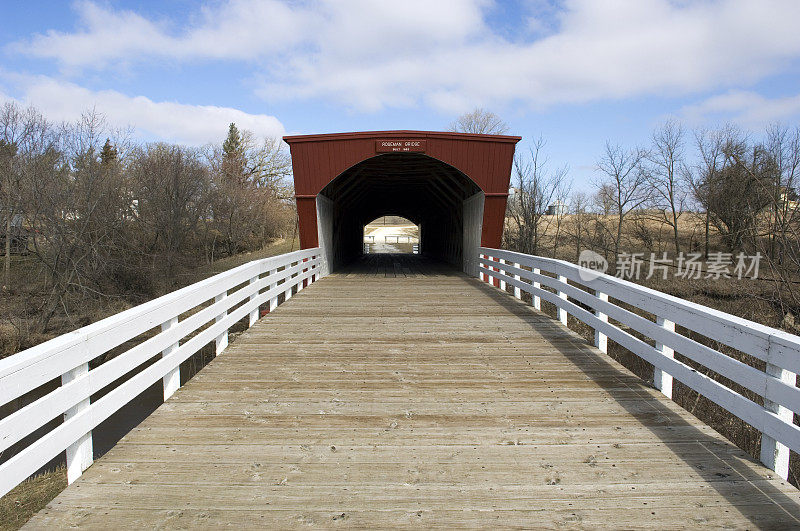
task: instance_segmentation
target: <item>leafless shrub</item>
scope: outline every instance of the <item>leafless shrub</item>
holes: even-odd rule
[[[551,170],[543,153],[544,139],[540,137],[534,143],[526,157],[522,155],[515,158],[513,169],[513,193],[509,199],[507,213],[511,223],[505,238],[508,247],[517,251],[530,254],[539,254],[543,252],[542,245],[544,236],[549,232],[553,233],[553,246],[557,245],[558,235],[564,212],[559,211],[552,215],[547,214],[548,206],[555,204],[558,210],[566,199],[571,184],[568,180],[568,170],[565,166]]]
[[[450,131],[477,134],[495,134],[500,135],[505,134],[508,130],[508,125],[499,117],[493,113],[481,108],[477,108],[472,111],[461,115],[450,125]]]
[[[607,229],[613,243],[613,257],[619,255],[626,220],[629,214],[637,210],[649,200],[651,191],[648,185],[647,175],[643,172],[642,161],[646,155],[645,151],[639,148],[628,150],[607,141],[603,155],[598,159],[597,167],[602,176],[594,183],[598,189],[599,201],[615,221]]]
[[[652,219],[671,228],[674,250],[680,254],[679,219],[683,215],[689,191],[688,182],[688,171],[684,158],[684,131],[678,122],[668,121],[655,131],[653,135],[651,148],[644,157],[644,169],[650,190],[648,197],[648,213]]]

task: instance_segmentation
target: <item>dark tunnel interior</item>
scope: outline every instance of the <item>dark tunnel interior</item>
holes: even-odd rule
[[[420,226],[420,250],[425,255],[460,267],[462,262],[465,230],[465,201],[481,192],[480,188],[464,174],[455,168],[434,158],[418,153],[389,153],[372,157],[347,169],[328,184],[317,198],[318,218],[323,244],[329,248],[328,257],[333,271],[357,258],[363,253],[363,226],[383,215],[402,216]],[[467,213],[466,227],[479,235],[482,216]]]

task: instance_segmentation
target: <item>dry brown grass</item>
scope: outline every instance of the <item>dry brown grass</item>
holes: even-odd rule
[[[43,280],[42,272],[31,266],[30,260],[20,257],[14,262],[13,276],[18,289],[0,294],[0,358],[6,357],[59,335],[87,325],[146,301],[157,296],[180,288],[253,260],[281,254],[300,249],[298,240],[279,239],[260,250],[241,254],[221,259],[209,264],[202,263],[180,274],[175,284],[163,288],[151,296],[138,295],[133,297],[111,296],[94,298],[90,304],[75,305],[80,309],[54,318],[46,332],[42,333],[36,330],[35,321],[37,316],[36,309],[41,304]]]
[[[0,531],[17,530],[37,512],[42,509],[67,486],[66,470],[63,466],[55,470],[46,472],[26,480],[0,499]]]

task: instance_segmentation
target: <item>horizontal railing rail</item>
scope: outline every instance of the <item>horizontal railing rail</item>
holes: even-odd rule
[[[165,401],[177,390],[180,384],[180,364],[211,342],[215,343],[215,355],[222,353],[228,344],[228,330],[245,317],[250,327],[260,318],[260,307],[267,304],[270,311],[277,307],[281,293],[287,301],[293,293],[320,278],[321,250],[316,248],[253,261],[58,337],[0,361],[0,407],[60,377],[61,385],[0,420],[0,453],[63,415],[63,422],[29,444],[0,466],[0,497],[66,449],[68,482],[72,482],[93,462],[91,430],[159,380],[163,381]],[[133,339],[151,333],[156,328],[156,333],[120,354],[90,370],[90,362]],[[91,401],[91,396],[160,355],[160,358],[95,401]]]
[[[672,398],[673,377],[762,432],[761,461],[784,479],[788,477],[789,450],[800,451],[800,427],[793,423],[794,413],[800,412],[800,390],[796,385],[796,375],[800,370],[800,337],[651,289],[565,261],[482,247],[478,249],[480,277],[505,291],[512,286],[516,297],[522,298],[522,292],[530,293],[535,309],[540,309],[542,300],[552,303],[557,309],[558,320],[566,326],[569,314],[594,329],[594,344],[605,353],[610,339],[654,366],[654,386]],[[677,332],[675,324],[765,362],[765,370],[761,370]],[[763,398],[762,405],[673,357],[676,352]],[[624,304],[654,316],[654,320],[640,315],[618,303]],[[654,346],[629,332],[634,331],[651,340]],[[609,318],[631,330],[610,323]]]

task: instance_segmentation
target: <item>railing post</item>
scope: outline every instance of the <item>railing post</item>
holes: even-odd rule
[[[180,385],[180,366],[179,364],[162,378],[163,386],[163,397],[165,401],[176,392]],[[177,316],[161,324],[161,328],[162,332],[166,331],[178,324],[178,318]],[[166,357],[177,349],[180,343],[176,341],[176,342],[167,347],[161,354],[162,358]]]
[[[216,338],[215,345],[216,343],[215,355],[219,355],[228,345],[228,330],[227,328]],[[215,303],[224,300],[227,296],[227,291],[215,296]],[[215,322],[219,322],[227,316],[227,309],[215,318]]]
[[[269,304],[269,312],[271,312],[277,307],[278,303],[278,295],[276,294],[270,299]],[[272,276],[274,281],[274,276],[277,275],[277,269],[273,269],[269,271],[268,276]],[[277,281],[269,284],[269,291],[277,287]]]
[[[594,331],[594,344],[602,353],[607,353],[607,336],[596,328]],[[599,320],[604,322],[608,322],[608,316],[598,310],[594,311]],[[607,302],[609,297],[606,293],[596,292],[596,296],[599,300]]]
[[[490,275],[488,279],[488,283],[494,287],[497,287],[499,284],[499,279],[492,275]],[[493,272],[499,271],[499,269],[493,265],[489,265],[489,269]],[[489,260],[494,264],[498,259],[493,256],[489,256]]]
[[[654,386],[662,392],[667,398],[672,398],[673,388],[673,376],[656,367],[654,369]],[[674,332],[675,328],[675,323],[669,320],[657,316],[657,324],[667,330]],[[656,341],[655,348],[667,357],[674,358],[674,350]]]
[[[285,291],[284,296],[284,302],[288,301],[292,296],[292,287],[291,282],[293,275],[288,275],[286,279],[285,278],[285,283],[289,286],[287,290]],[[288,268],[293,267],[293,263],[289,263],[285,268],[286,269],[290,269]]]
[[[561,323],[566,326],[568,323],[568,314],[565,308],[558,307],[558,318]],[[559,291],[558,296],[560,299],[567,300],[567,295],[565,292]],[[558,280],[566,284],[567,282],[567,277],[559,275]]]
[[[67,478],[70,485],[74,481],[93,463],[93,451],[92,432],[90,431],[79,438],[66,449]],[[61,376],[62,386],[89,373],[89,369],[88,362],[82,364]],[[90,397],[88,397],[66,411],[65,410],[64,417],[65,422],[90,407]]]
[[[522,299],[522,292],[521,288],[515,285],[514,288],[514,296],[518,299]],[[517,281],[520,281],[521,279],[520,275],[515,274],[514,277]],[[521,264],[517,263],[513,263],[514,267],[519,269]]]
[[[532,282],[533,288],[534,293],[532,299],[534,309],[540,311],[541,309],[541,298],[537,295],[535,295],[537,289],[541,288],[540,282],[534,281]],[[540,274],[540,268],[533,268],[532,273],[535,274]]]
[[[478,268],[479,272],[479,278],[481,281],[485,281],[485,274],[482,269],[480,269],[483,265],[480,261],[484,259],[486,255],[482,254],[479,254]]]
[[[500,284],[499,286],[502,291],[506,291],[506,281],[501,279],[499,283]],[[505,265],[505,263],[506,263],[504,259],[499,259],[499,263]],[[503,269],[502,273],[506,275],[507,271]]]
[[[248,327],[252,327],[257,321],[259,317],[259,306],[256,306],[249,314],[249,322]],[[257,274],[256,276],[250,279],[249,284],[251,285],[258,282],[259,278]],[[257,290],[249,299],[251,302],[257,299],[259,294]]]
[[[297,289],[298,294],[304,288],[305,284],[305,279],[299,282],[298,281]],[[301,269],[301,274],[306,272],[308,270],[306,269]],[[302,261],[304,264],[307,260],[308,259],[303,259]],[[300,274],[297,275],[300,276]]]
[[[782,444],[767,434],[762,433],[760,460],[784,480],[788,480],[790,449]],[[796,374],[768,362],[765,371],[768,375],[779,379],[783,382],[793,387],[796,385]],[[789,424],[793,423],[793,411],[771,400],[765,395],[763,408],[776,414],[780,419]]]

